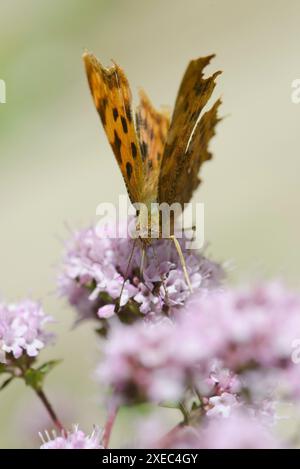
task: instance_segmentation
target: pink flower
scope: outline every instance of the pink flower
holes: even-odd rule
[[[104,306],[103,306],[98,309],[98,313],[97,313],[100,318],[109,318],[114,315],[115,305],[113,304],[108,304]]]
[[[151,417],[146,417],[143,423],[143,426],[139,426],[136,440],[138,447],[142,448],[187,449],[261,449],[268,448],[273,449],[285,447],[284,442],[277,439],[272,431],[272,427],[256,416],[244,406],[232,408],[232,412],[228,416],[221,414],[216,414],[213,416],[203,416],[199,425],[177,425],[170,429],[170,422],[167,430],[165,420],[155,414]]]
[[[219,416],[228,417],[234,408],[238,407],[238,402],[235,396],[232,394],[224,392],[219,396],[213,396],[208,399],[208,404],[210,408],[207,412],[207,416],[211,417],[214,416]]]
[[[295,367],[289,356],[292,340],[300,329],[300,301],[299,296],[272,284],[259,289],[214,291],[206,294],[194,295],[173,318],[155,322],[137,322],[129,327],[120,325],[113,327],[103,348],[103,361],[99,367],[99,375],[102,381],[112,388],[115,394],[122,400],[130,402],[148,400],[156,402],[183,399],[187,389],[194,389],[203,399],[207,410],[212,414],[229,412],[236,399],[242,403],[246,394],[251,404],[259,413],[259,406],[277,398],[275,392],[292,386],[296,381],[287,370]],[[281,326],[284,317],[285,325]],[[290,383],[286,382],[290,375]],[[297,384],[295,392],[300,388]]]
[[[7,354],[11,354],[16,359],[25,354],[31,357],[35,357],[39,354],[40,350],[52,340],[53,335],[45,331],[44,327],[48,322],[52,321],[52,317],[45,314],[41,307],[41,305],[30,300],[26,300],[15,304],[0,304],[0,361],[5,363]]]
[[[203,331],[214,338],[214,357],[222,361],[222,368],[230,369],[234,374],[238,372],[240,381],[253,393],[259,385],[265,395],[273,392],[276,388],[282,391],[288,391],[292,394],[299,395],[299,386],[293,376],[300,376],[300,368],[292,362],[291,356],[293,351],[292,345],[299,336],[300,326],[300,295],[287,289],[283,285],[274,282],[253,288],[243,289],[227,289],[223,291],[213,291],[205,295],[194,294],[184,307],[185,321],[190,321],[193,326]],[[248,371],[253,370],[252,377]]]
[[[122,399],[129,400],[143,400],[148,397],[150,400],[175,399],[183,392],[181,385],[183,379],[181,366],[177,366],[175,342],[170,340],[170,334],[173,327],[169,324],[159,323],[155,325],[145,325],[142,321],[129,327],[120,325],[113,328],[108,339],[103,346],[104,360],[99,367],[98,373],[102,381],[112,386],[116,394]]]
[[[211,364],[218,344],[199,327],[199,318],[182,315],[177,323],[166,319],[164,321],[145,323],[141,321],[130,326],[115,325],[110,332],[107,340],[103,345],[101,362],[98,368],[98,375],[101,381],[112,388],[115,394],[121,401],[132,402],[143,400],[148,400],[156,402],[180,400],[184,395],[188,387],[192,386],[204,395],[218,395],[224,392],[236,392],[239,388],[238,379],[229,371],[218,369],[219,378]]]
[[[212,418],[198,430],[198,441],[194,442],[197,448],[210,449],[274,449],[282,446],[271,433],[267,427],[262,424],[259,420],[244,412],[236,411],[227,418]]]
[[[101,442],[102,433],[96,426],[91,434],[92,435],[85,435],[76,425],[72,432],[68,432],[67,435],[56,436],[54,431],[51,439],[50,435],[45,431],[46,440],[42,434],[40,434],[43,443],[40,447],[40,449],[103,449]]]
[[[209,377],[206,381],[207,386],[213,393],[215,392],[219,393],[227,392],[235,394],[240,391],[242,386],[238,376],[233,372],[229,369],[225,368],[221,361],[213,360],[213,361],[210,367],[210,372]]]
[[[154,313],[159,315],[167,308],[171,313],[184,305],[190,294],[174,244],[169,239],[154,240],[147,251],[143,274],[140,273],[141,257],[141,247],[137,246],[127,273],[128,260],[133,246],[133,240],[129,238],[115,238],[113,225],[99,233],[99,229],[91,228],[75,232],[66,245],[66,252],[63,264],[62,271],[59,276],[59,290],[78,311],[80,319],[96,317],[98,309],[107,304],[115,304],[119,299],[124,279],[127,280],[124,286],[120,305],[124,307],[130,303],[134,305],[137,311],[142,315]],[[186,250],[184,239],[180,240],[190,279],[194,290],[201,291],[219,286],[225,274],[221,266],[207,259],[201,253]]]

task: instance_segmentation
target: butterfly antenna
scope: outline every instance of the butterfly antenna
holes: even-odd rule
[[[174,235],[171,235],[170,237],[173,241],[179,257],[184,274],[185,278],[191,293],[193,293],[193,291],[189,276],[187,270],[185,260],[182,251],[181,247],[177,239]]]
[[[137,239],[135,237],[133,245],[129,258],[127,265],[125,274],[121,289],[121,291],[115,307],[115,312],[118,313],[120,309],[121,298],[122,296],[126,281],[127,281],[129,272],[129,268],[132,260],[136,245]]]

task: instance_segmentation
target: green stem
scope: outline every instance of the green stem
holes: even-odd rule
[[[189,423],[189,414],[183,402],[179,402],[178,405],[178,407],[181,412],[183,416],[183,424],[186,425]]]

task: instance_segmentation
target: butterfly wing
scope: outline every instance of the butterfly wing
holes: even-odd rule
[[[218,108],[222,101],[219,98],[210,110],[205,113],[197,124],[188,147],[186,155],[188,161],[185,168],[187,179],[183,177],[178,178],[177,185],[178,183],[177,191],[181,197],[180,203],[187,203],[191,198],[193,193],[201,182],[201,180],[198,175],[201,165],[206,161],[211,159],[212,155],[208,150],[209,141],[215,134],[215,128],[218,122],[221,120],[218,116]]]
[[[201,164],[212,156],[208,151],[209,140],[214,134],[214,129],[217,122],[217,110],[220,100],[199,120],[200,113],[210,98],[215,86],[215,79],[222,72],[217,72],[207,78],[203,78],[203,71],[213,56],[209,56],[191,61],[186,70],[179,89],[163,155],[158,186],[158,201],[170,204],[177,202],[183,204],[188,202],[199,183],[198,174]]]
[[[144,174],[143,163],[138,140],[134,125],[131,105],[132,101],[131,93],[128,81],[122,69],[116,64],[109,68],[103,67],[93,54],[85,53],[83,57],[91,93],[97,110],[123,176],[131,202],[143,202]]]
[[[146,185],[145,189],[147,193],[145,195],[148,200],[157,201],[158,180],[165,143],[170,121],[168,111],[159,111],[155,109],[144,91],[140,90],[140,103],[136,110],[136,123],[137,133],[140,144],[140,148],[143,162]]]

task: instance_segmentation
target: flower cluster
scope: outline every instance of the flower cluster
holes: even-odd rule
[[[107,318],[115,314],[115,306],[119,299],[122,310],[132,310],[141,315],[158,315],[166,311],[170,314],[184,305],[190,293],[176,249],[172,241],[167,239],[153,240],[152,244],[147,249],[143,271],[141,274],[141,247],[138,243],[129,264],[134,241],[130,237],[124,238],[114,238],[114,227],[104,229],[99,234],[99,229],[93,227],[85,230],[75,232],[66,245],[66,252],[62,271],[59,276],[59,290],[77,310],[79,314],[79,319],[94,317]],[[188,251],[185,247],[185,238],[181,238],[180,242],[190,280],[194,291],[200,291],[209,289],[219,286],[223,277],[223,268],[195,251]],[[124,286],[121,299],[120,298],[123,282]]]
[[[217,344],[218,354],[225,362],[228,367],[232,369],[244,368],[248,365],[258,365],[262,367],[280,367],[291,362],[292,345],[294,340],[298,338],[300,327],[300,294],[287,290],[279,281],[248,289],[227,289],[221,292],[213,292],[209,295],[194,296],[186,306],[185,310],[188,317],[192,317],[196,314],[200,323],[199,327],[208,334],[212,333]]]
[[[155,448],[162,449],[167,448],[172,449],[176,448],[183,449],[187,448],[202,449],[248,449],[281,448],[289,446],[287,439],[279,438],[275,427],[267,424],[263,419],[253,413],[252,409],[244,406],[233,409],[229,417],[221,418],[217,415],[213,416],[202,416],[200,421],[188,424],[180,424],[173,426],[170,430],[170,423],[166,422],[166,418],[157,411],[136,420],[134,427],[134,447],[141,448]]]
[[[282,285],[274,283],[246,290],[231,289],[193,295],[179,312],[173,318],[154,323],[146,323],[140,322],[130,326],[120,325],[113,328],[104,347],[104,358],[99,367],[99,375],[102,381],[108,384],[120,401],[131,402],[146,400],[157,402],[186,400],[187,391],[193,391],[200,400],[198,404],[207,416],[228,416],[232,410],[245,405],[250,405],[255,412],[272,417],[274,410],[273,401],[279,386],[295,395],[294,383],[296,372],[300,377],[300,372],[291,359],[292,344],[300,329],[300,296],[285,289]]]
[[[225,288],[222,282],[224,274],[222,267],[195,251],[187,251],[184,238],[180,242],[187,270],[193,289],[191,294],[175,245],[168,239],[151,240],[143,260],[140,245],[129,238],[114,238],[114,227],[107,227],[102,235],[94,228],[76,232],[67,245],[63,268],[59,278],[59,290],[77,310],[79,319],[95,318],[104,327],[105,337],[102,341],[101,361],[96,372],[104,390],[108,391],[108,417],[103,434],[97,428],[88,436],[77,427],[68,433],[51,407],[42,389],[45,375],[58,363],[54,360],[33,368],[34,358],[53,337],[43,328],[51,319],[38,304],[28,300],[14,305],[0,304],[0,363],[0,372],[11,374],[0,387],[5,386],[18,375],[15,371],[18,365],[24,379],[38,394],[50,414],[60,434],[46,432],[41,449],[101,449],[107,446],[118,407],[122,405],[133,405],[146,402],[180,409],[184,418],[171,430],[159,431],[159,424],[150,422],[148,427],[155,431],[140,432],[136,439],[137,446],[164,448],[275,448],[289,446],[278,442],[270,428],[277,422],[277,402],[284,398],[296,402],[300,397],[300,369],[297,365],[300,361],[300,295],[275,282],[248,288]]]
[[[101,444],[102,432],[99,428],[95,428],[91,434],[92,435],[86,435],[83,431],[79,430],[78,426],[75,426],[72,432],[64,432],[58,437],[54,431],[51,439],[51,437],[48,432],[45,432],[45,438],[41,433],[40,435],[43,443],[39,449],[102,449],[103,447]]]
[[[113,327],[108,339],[103,345],[104,359],[99,366],[98,374],[102,382],[110,384],[115,394],[121,401],[134,402],[149,400],[154,402],[169,401],[178,401],[182,399],[188,385],[206,394],[210,394],[217,390],[220,395],[228,391],[234,393],[239,389],[238,379],[227,370],[217,370],[216,362],[212,363],[215,349],[214,340],[205,337],[199,328],[197,322],[192,320],[176,323],[166,320],[152,324],[139,322],[130,327],[121,325]]]
[[[42,348],[52,340],[53,334],[45,331],[45,325],[52,320],[51,316],[45,314],[40,304],[30,300],[26,300],[13,304],[0,303],[0,363],[5,363],[8,357],[17,359],[24,355],[28,357],[36,357]]]
[[[262,421],[244,409],[242,410],[234,410],[229,418],[206,418],[201,422],[201,426],[194,427],[190,426],[181,427],[167,435],[158,443],[161,447],[176,448],[215,449],[271,449],[280,448],[282,444],[275,435],[271,428],[264,425]]]
[[[186,317],[192,317],[197,316],[199,323],[199,330],[205,331],[209,335],[213,335],[216,347],[215,356],[222,361],[223,365],[238,375],[248,393],[250,392],[255,400],[264,400],[268,394],[274,397],[279,394],[295,398],[300,398],[300,388],[299,383],[300,369],[292,359],[295,341],[299,340],[300,322],[300,295],[286,288],[280,282],[272,282],[267,284],[245,289],[227,289],[221,292],[213,292],[209,295],[195,295],[185,307]]]
[[[229,418],[219,419],[206,419],[200,428],[196,428],[194,434],[194,445],[189,444],[189,447],[194,446],[195,448],[208,449],[271,449],[280,448],[282,444],[273,433],[271,429],[264,425],[262,421],[256,417],[248,413],[245,410],[233,411]]]

